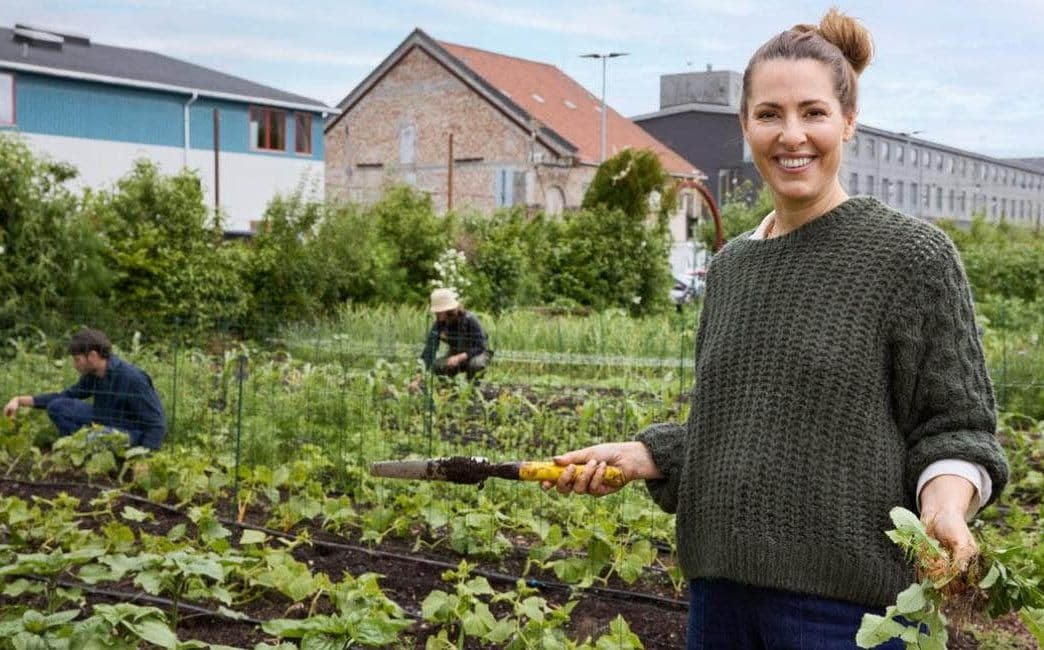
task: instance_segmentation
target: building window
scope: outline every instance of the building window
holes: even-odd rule
[[[869,157],[871,158],[875,157],[876,151],[875,140],[872,138],[867,138],[867,152]]]
[[[312,115],[304,113],[295,113],[295,152],[301,154],[312,154]]]
[[[955,190],[950,188],[948,196],[948,201],[949,211],[953,214],[955,207]]]
[[[943,206],[943,191],[942,187],[936,186],[936,210],[942,210]]]
[[[952,156],[947,158],[947,172],[952,174],[955,170],[955,160]]]
[[[910,151],[910,161],[912,165],[916,165],[918,162],[918,156],[919,150],[912,147]]]
[[[882,178],[881,185],[881,198],[883,202],[891,204],[891,189],[890,180],[887,178]]]
[[[856,135],[854,135],[851,140],[850,146],[851,150],[853,156],[858,157],[859,153],[859,137]]]
[[[889,141],[883,141],[881,149],[882,149],[882,159],[886,161],[890,160],[890,149],[891,149]]]
[[[11,125],[15,124],[15,82],[13,74],[4,73],[0,73],[0,125]]]
[[[899,163],[903,163],[904,159],[905,147],[901,144],[896,144],[896,161]]]
[[[405,165],[415,164],[415,145],[416,129],[413,124],[407,124],[400,127],[399,136],[399,154],[400,164]]]
[[[966,213],[966,191],[962,191],[960,197],[959,210],[962,214]]]
[[[253,107],[250,111],[250,136],[253,149],[263,150],[286,151],[286,115],[284,111],[267,108]]]
[[[875,191],[875,180],[874,176],[870,175],[867,178],[867,185],[866,194],[869,196],[873,196]]]
[[[522,171],[517,171],[507,168],[501,168],[494,171],[494,198],[496,207],[509,207],[517,204],[524,203],[526,191],[526,173]]]
[[[901,207],[904,203],[905,199],[904,192],[904,181],[896,181],[896,206]]]
[[[910,188],[910,202],[913,207],[917,208],[918,195],[919,187],[917,183],[911,181]]]
[[[854,195],[859,193],[858,174],[854,172],[850,174],[849,187],[849,192]]]

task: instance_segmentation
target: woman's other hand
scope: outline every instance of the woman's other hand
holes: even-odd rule
[[[603,483],[606,467],[613,466],[617,468],[623,473],[625,481],[621,486],[633,480],[662,478],[648,449],[642,442],[605,443],[569,452],[555,457],[554,460],[558,465],[567,467],[556,483],[544,482],[543,486],[546,490],[554,486],[560,494],[576,493],[603,496],[617,491],[620,487],[611,487]]]
[[[920,497],[921,509],[921,519],[929,535],[935,538],[950,552],[953,562],[961,571],[965,571],[978,553],[978,546],[967,525],[966,518],[973,501],[978,499],[974,486],[967,480],[957,475],[940,475],[928,482],[922,489]]]

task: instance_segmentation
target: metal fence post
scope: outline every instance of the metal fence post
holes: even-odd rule
[[[176,439],[177,424],[178,378],[178,359],[179,353],[178,332],[176,327],[173,343],[173,370],[171,396],[171,419],[169,432],[170,438],[170,444],[173,445]]]
[[[241,445],[242,429],[242,419],[243,387],[246,371],[246,363],[247,359],[246,355],[240,354],[238,358],[237,371],[238,394],[237,413],[234,487],[231,508],[232,512],[230,518],[236,519],[238,515],[238,494],[240,478]]]

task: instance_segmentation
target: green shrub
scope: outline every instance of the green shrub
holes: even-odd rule
[[[175,330],[184,333],[206,333],[224,323],[238,321],[244,315],[247,304],[239,273],[241,257],[234,252],[223,250],[221,220],[211,215],[204,203],[199,178],[188,170],[165,176],[153,162],[141,158],[113,189],[86,196],[85,211],[98,228],[104,243],[101,256],[116,275],[107,305],[113,320],[156,336]]]
[[[951,222],[943,222],[939,224],[949,234],[960,251],[968,277],[977,299],[1004,298],[1015,298],[1027,302],[1044,301],[1044,235],[1024,228],[1013,226],[1007,223],[989,224],[981,214],[973,218],[970,228],[966,230],[961,229]]]
[[[499,211],[492,216],[472,215],[463,220],[456,248],[465,251],[469,258],[471,272],[468,303],[475,308],[500,313],[517,306],[540,303],[543,267],[543,251],[547,251],[549,230],[556,225],[539,214],[530,219],[521,209]]]
[[[434,264],[449,244],[454,223],[453,218],[440,218],[435,213],[430,196],[406,186],[398,186],[390,189],[380,201],[366,211],[377,225],[378,236],[387,246],[387,286],[381,298],[385,301],[420,304],[427,301],[430,290],[430,281],[435,277]]]
[[[245,273],[247,286],[251,296],[249,315],[246,321],[246,331],[253,335],[269,334],[288,321],[308,322],[319,312],[320,274],[322,260],[316,258],[310,249],[310,240],[328,212],[325,203],[307,200],[301,187],[297,190],[288,196],[276,195],[268,204],[257,233],[249,247]]]
[[[315,238],[310,241],[307,249],[314,262],[315,270],[321,280],[318,287],[318,302],[324,312],[336,312],[336,307],[346,302],[369,303],[391,302],[401,292],[393,286],[392,267],[396,256],[392,246],[381,238],[377,223],[363,207],[352,204],[340,204],[329,208]]]
[[[600,310],[608,308],[623,308],[634,314],[646,314],[661,311],[667,306],[670,279],[667,260],[668,233],[660,224],[650,226],[645,219],[629,215],[622,210],[600,207],[568,214],[560,226],[549,229],[550,245],[545,278],[545,300],[550,303],[574,303]]]
[[[84,320],[99,309],[104,295],[113,278],[99,254],[102,244],[82,212],[79,199],[64,184],[78,173],[71,166],[35,156],[20,139],[0,134],[0,333],[23,335],[27,328],[36,328],[48,333],[57,333],[66,328],[70,319]]]

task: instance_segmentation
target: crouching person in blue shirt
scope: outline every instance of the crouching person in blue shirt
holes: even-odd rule
[[[80,375],[79,381],[62,392],[15,396],[4,406],[4,415],[13,419],[20,407],[44,408],[61,436],[68,436],[86,425],[99,424],[128,433],[129,446],[143,446],[154,450],[159,448],[166,433],[166,421],[163,407],[149,375],[134,365],[111,354],[111,343],[106,335],[99,330],[84,328],[71,338],[68,349],[74,367]],[[93,397],[93,405],[83,401]]]

